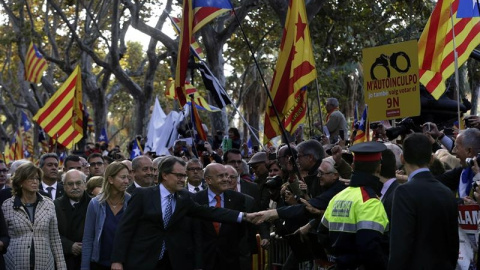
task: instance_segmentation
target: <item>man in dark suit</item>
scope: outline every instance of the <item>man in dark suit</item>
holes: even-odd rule
[[[382,151],[381,169],[379,178],[383,185],[381,192],[380,200],[382,202],[389,221],[391,222],[391,217],[393,201],[394,195],[396,188],[400,185],[396,178],[396,161],[395,154],[389,149]],[[390,233],[391,231],[387,230],[382,237],[384,241],[382,242],[382,246],[384,250],[387,257],[389,253]],[[390,222],[388,226],[392,226]]]
[[[429,140],[425,135],[416,133],[408,136],[403,143],[403,154],[401,158],[408,176],[408,182],[400,186],[396,189],[393,202],[390,241],[390,255],[387,269],[455,269],[457,261],[459,248],[458,223],[458,209],[454,196],[450,190],[432,176],[428,168],[431,159],[432,149]]]
[[[68,270],[80,269],[81,263],[82,241],[86,214],[89,203],[91,199],[86,192],[86,181],[87,177],[83,172],[73,169],[66,172],[63,176],[64,189],[65,193],[62,197],[58,198],[54,201],[58,223],[58,229],[60,234],[64,255]]]
[[[148,187],[153,185],[154,181],[153,163],[151,159],[147,156],[138,156],[133,159],[132,164],[132,169],[134,181],[126,190],[128,193],[133,194],[136,188],[141,187]]]
[[[206,189],[206,186],[204,182],[204,177],[203,166],[200,160],[196,158],[191,158],[193,159],[188,160],[186,164],[187,176],[187,181],[186,188],[188,191],[192,193],[196,193],[205,189]]]
[[[63,184],[59,181],[58,168],[59,162],[57,154],[53,153],[46,153],[41,156],[39,160],[39,166],[43,172],[43,177],[39,186],[39,189],[41,194],[49,197],[53,200],[60,197],[64,194]]]
[[[184,161],[178,157],[170,156],[162,160],[159,166],[159,185],[146,188],[138,188],[132,197],[121,221],[117,229],[111,261],[113,270],[126,269],[192,269],[198,266],[195,256],[195,235],[191,223],[186,222],[185,216],[200,218],[225,223],[241,222],[242,218],[251,220],[253,215],[246,215],[238,211],[221,208],[214,208],[206,206],[201,206],[193,201],[189,192],[185,188],[186,170]]]
[[[201,229],[202,245],[202,256],[204,263],[200,268],[208,270],[235,269],[240,270],[240,251],[239,244],[246,235],[246,228],[244,224],[232,223],[222,223],[207,221],[199,221],[199,225]],[[194,195],[194,200],[201,205],[231,209],[239,211],[245,211],[245,196],[240,193],[230,190],[229,175],[224,165],[216,163],[211,163],[205,167],[205,179],[208,185],[208,189],[199,192]]]

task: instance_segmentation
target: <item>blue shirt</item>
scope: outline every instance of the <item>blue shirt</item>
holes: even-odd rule
[[[414,171],[409,175],[407,180],[408,182],[411,181],[412,178],[417,174],[422,172],[431,171],[427,168],[422,168],[418,169]]]
[[[170,193],[164,186],[162,183],[159,186],[160,195],[161,201],[162,214],[162,218],[165,218],[166,207],[168,200],[167,196],[175,193]],[[171,202],[172,206],[172,214],[174,213],[176,204],[175,196],[174,195]]]
[[[216,206],[216,202],[217,203],[215,198],[216,194],[209,189],[208,190],[208,194],[209,206],[214,207]],[[224,208],[224,195],[223,193],[219,195],[221,198],[221,208]]]
[[[100,243],[100,253],[99,264],[110,267],[112,262],[110,261],[113,249],[113,244],[116,230],[124,212],[123,207],[115,216],[107,203],[106,208],[106,216]]]

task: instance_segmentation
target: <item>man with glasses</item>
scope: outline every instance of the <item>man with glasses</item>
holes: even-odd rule
[[[245,246],[246,228],[243,224],[235,223],[222,223],[207,221],[199,221],[201,230],[202,242],[202,256],[204,264],[201,268],[206,270],[211,269],[241,269],[240,264],[241,248]],[[207,189],[195,194],[193,198],[198,204],[212,207],[232,209],[239,211],[246,211],[245,196],[240,193],[230,190],[230,184],[229,175],[224,165],[216,163],[213,163],[206,166],[205,171],[205,179],[208,185]],[[244,243],[243,245],[238,243]]]
[[[194,225],[187,217],[191,217],[226,223],[240,222],[244,219],[253,220],[253,215],[223,208],[216,208],[206,205],[202,206],[192,200],[192,194],[185,190],[186,164],[182,159],[174,156],[168,156],[163,159],[159,165],[159,186],[138,189],[132,197],[120,223],[117,228],[111,260],[112,264],[111,270],[128,269],[201,269],[200,262],[196,255],[198,250],[196,244],[201,243],[196,240],[199,234],[194,234]],[[214,175],[224,177],[225,172],[214,173],[208,172],[207,176]],[[236,242],[230,242],[229,247],[234,246]]]
[[[93,153],[88,156],[87,160],[90,166],[89,168],[90,176],[89,174],[90,177],[95,176],[103,176],[105,168],[103,156],[99,153]]]
[[[188,191],[192,193],[196,193],[205,189],[206,189],[206,186],[203,178],[204,174],[203,170],[203,166],[200,160],[196,158],[195,158],[188,160],[186,164],[187,176],[187,185],[186,187]]]
[[[89,203],[91,199],[86,192],[86,180],[87,176],[79,170],[75,169],[71,169],[62,175],[62,181],[64,185],[65,194],[54,201],[58,223],[58,229],[60,234],[65,260],[67,265],[67,269],[80,269],[81,263],[82,241],[86,214]]]
[[[64,193],[63,183],[59,182],[58,183],[59,177],[58,167],[59,163],[57,154],[53,153],[46,153],[41,156],[39,162],[39,166],[43,172],[43,177],[41,182],[39,186],[39,190],[41,194],[49,197],[53,200],[57,198],[62,196]]]
[[[134,193],[136,188],[141,187],[148,187],[153,185],[154,183],[153,163],[151,159],[147,156],[142,155],[137,157],[132,160],[132,169],[134,180],[132,184],[128,187],[126,191],[131,194]]]

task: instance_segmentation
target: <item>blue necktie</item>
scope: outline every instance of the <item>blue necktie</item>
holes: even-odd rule
[[[164,223],[164,228],[166,229],[167,226],[170,219],[172,215],[172,202],[173,194],[171,194],[167,196],[167,201],[166,205],[164,219],[163,217]],[[163,241],[162,246],[162,247],[159,259],[160,260],[162,259],[164,254],[166,250],[166,246],[165,241]]]

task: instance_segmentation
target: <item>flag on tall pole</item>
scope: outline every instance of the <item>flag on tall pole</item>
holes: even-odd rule
[[[72,73],[59,89],[37,113],[33,118],[47,133],[51,137],[56,139],[58,143],[64,146],[68,149],[72,148],[74,144],[78,142],[82,139],[83,135],[82,87],[80,66],[77,66]]]
[[[203,51],[199,44],[196,40],[195,35],[192,34],[190,43],[191,49],[195,51],[195,56],[197,56],[201,59],[204,59],[205,55],[204,57]],[[170,17],[172,21],[174,27],[173,27],[175,32],[179,35],[182,23],[182,21],[180,18]]]
[[[40,82],[44,72],[47,68],[47,62],[40,53],[35,45],[31,42],[27,51],[25,62],[25,79],[30,82],[34,83],[38,83]]]
[[[21,127],[23,130],[22,134],[24,158],[28,158],[29,159],[33,158],[34,151],[33,144],[33,133],[32,124],[29,120],[25,112],[22,111],[21,114],[22,122]]]
[[[428,21],[418,42],[419,66],[419,71],[420,81],[434,98],[439,99],[446,90],[444,81],[451,76],[455,70],[455,62],[453,42],[455,42],[458,55],[458,65],[462,65],[467,60],[473,49],[480,44],[480,17],[461,18],[457,15],[462,9],[458,8],[460,0],[439,0],[436,5]],[[472,4],[469,8],[473,8]],[[453,35],[454,31],[455,37]]]
[[[175,78],[175,91],[179,102],[182,107],[186,104],[185,84],[187,68],[188,68],[188,61],[190,53],[190,45],[192,34],[200,29],[200,28],[220,14],[231,9],[231,3],[227,0],[185,0],[183,3],[183,10],[182,21],[178,51],[177,56],[177,62]]]
[[[191,111],[192,109],[191,119],[193,127],[197,134],[197,138],[204,141],[207,141],[207,136],[202,124],[201,120],[196,107],[195,105],[195,101],[193,95],[193,94],[190,95],[191,101]]]
[[[279,54],[270,92],[273,100],[273,104],[268,100],[265,118],[266,124],[264,130],[267,141],[280,134],[281,129],[272,127],[274,125],[281,124],[288,128],[287,130],[292,133],[299,124],[304,123],[305,117],[305,105],[301,106],[300,103],[304,102],[304,94],[299,94],[305,86],[317,77],[310,35],[304,1],[290,0]],[[276,123],[273,107],[277,108],[281,119],[285,123]]]
[[[358,123],[358,128],[354,139],[353,144],[355,144],[368,141],[369,139],[368,132],[369,134],[368,126],[369,128],[368,120],[368,116],[367,114],[368,108],[365,104],[365,107],[361,117]]]

